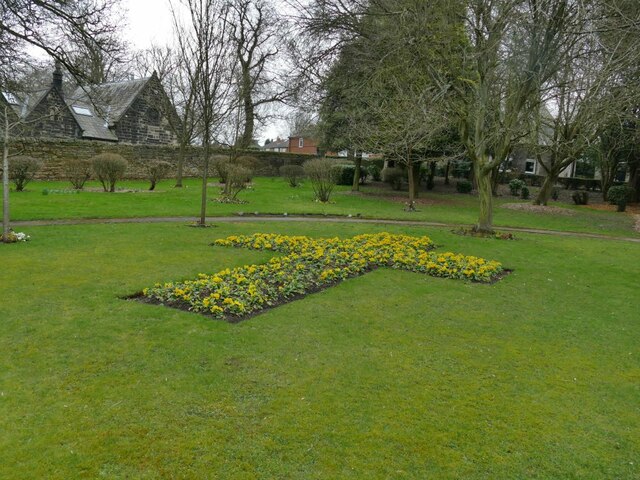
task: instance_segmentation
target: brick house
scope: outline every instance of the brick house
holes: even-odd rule
[[[318,141],[310,137],[302,136],[290,136],[288,144],[288,152],[291,153],[305,154],[314,155],[318,155]]]
[[[3,92],[1,100],[10,106],[14,113],[22,122],[21,132],[22,136],[62,139],[78,139],[95,140],[133,144],[151,144],[164,145],[176,143],[176,136],[171,127],[179,125],[179,119],[155,72],[147,78],[77,88],[71,95],[65,96],[62,86],[62,72],[56,67],[51,85],[44,89],[28,93],[13,93]]]

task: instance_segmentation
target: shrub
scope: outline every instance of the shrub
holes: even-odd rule
[[[382,169],[382,181],[391,185],[394,190],[401,190],[406,174],[404,170],[400,168],[394,167]]]
[[[338,178],[337,184],[341,185],[352,185],[355,173],[355,165],[351,164],[338,164],[332,167],[339,171],[336,174]],[[364,183],[365,180],[368,173],[366,169],[362,166],[361,166],[359,183]]]
[[[91,177],[92,167],[91,162],[85,159],[69,159],[64,164],[64,172],[66,177],[72,185],[75,190],[82,190],[87,180]]]
[[[231,162],[235,165],[239,165],[247,169],[251,174],[247,181],[250,181],[253,174],[253,172],[257,171],[260,165],[260,163],[256,157],[250,156],[244,155],[246,156],[240,156]]]
[[[302,166],[293,164],[291,165],[284,165],[280,167],[279,171],[281,176],[286,179],[291,187],[296,187],[300,185],[300,181],[304,175],[304,170]]]
[[[220,183],[226,183],[227,179],[228,171],[231,162],[229,157],[223,156],[225,157],[218,157],[214,158],[212,162],[212,166],[213,170],[219,178]]]
[[[334,164],[331,160],[322,158],[306,161],[303,166],[305,174],[311,182],[317,200],[324,203],[329,201],[331,193],[338,180],[337,175],[337,170],[332,168]]]
[[[105,153],[94,156],[91,161],[94,173],[102,185],[105,192],[114,192],[116,183],[124,176],[128,163],[123,157],[117,154],[109,153]]]
[[[381,169],[377,164],[373,163],[367,166],[367,171],[369,175],[375,181],[380,181],[381,179]]]
[[[156,185],[159,180],[166,178],[167,175],[171,168],[171,164],[169,162],[158,160],[151,160],[146,166],[147,176],[150,182],[150,191],[154,190]]]
[[[463,179],[463,180],[458,181],[456,184],[456,191],[459,193],[469,193],[472,191],[473,187],[472,183],[468,180]]]
[[[627,203],[634,193],[633,189],[625,185],[619,185],[610,187],[607,193],[607,197],[609,202],[613,205],[617,205],[617,212],[625,212]]]
[[[511,195],[515,196],[519,195],[521,190],[526,186],[526,183],[522,180],[516,178],[516,179],[511,180],[509,183],[509,187]]]
[[[32,157],[26,156],[17,156],[10,159],[8,173],[10,178],[15,185],[17,191],[21,192],[28,183],[33,180],[36,174],[40,169],[42,165],[41,161]]]
[[[521,198],[525,200],[529,199],[530,195],[530,192],[528,187],[526,186],[522,186],[521,189],[521,195],[520,193]]]
[[[575,204],[578,205],[587,205],[589,196],[587,192],[585,191],[574,191],[571,197]]]
[[[247,178],[251,178],[251,171],[245,166],[234,164],[230,164],[227,169],[227,177],[223,194],[226,199],[231,201],[236,200],[237,195],[244,189],[246,188]]]

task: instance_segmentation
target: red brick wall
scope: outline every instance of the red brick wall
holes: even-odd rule
[[[312,138],[304,137],[303,147],[301,149],[299,146],[299,141],[300,137],[289,137],[289,153],[306,154],[313,155],[317,155],[318,151],[318,146],[316,141]]]

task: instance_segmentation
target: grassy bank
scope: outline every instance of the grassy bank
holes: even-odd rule
[[[364,186],[361,193],[352,193],[349,187],[337,187],[331,202],[327,204],[316,203],[309,182],[297,188],[291,188],[281,178],[256,178],[252,189],[241,193],[239,197],[248,203],[242,204],[221,204],[210,200],[207,213],[212,216],[261,213],[266,214],[305,214],[357,216],[368,218],[427,221],[470,225],[476,222],[478,214],[478,199],[471,195],[421,191],[418,212],[407,212],[403,210],[406,192],[394,192],[378,186]],[[198,216],[200,207],[199,180],[190,179],[185,182],[185,188],[174,189],[170,180],[163,181],[154,192],[147,192],[147,182],[122,182],[118,186],[129,191],[112,194],[101,192],[97,183],[89,182],[87,190],[76,194],[68,191],[69,184],[65,182],[34,182],[29,184],[27,192],[11,193],[12,220],[180,216]],[[633,219],[630,215],[599,211],[557,202],[553,205],[567,209],[568,215],[545,214],[505,209],[501,205],[520,201],[509,196],[495,198],[495,225],[595,233],[622,236],[640,236],[633,228]],[[219,194],[219,187],[211,186],[209,195],[212,200]]]

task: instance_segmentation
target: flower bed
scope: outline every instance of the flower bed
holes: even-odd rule
[[[387,267],[412,271],[440,277],[486,282],[494,280],[503,270],[500,263],[476,257],[450,253],[435,253],[432,241],[427,237],[416,237],[381,233],[356,236],[348,239],[333,238],[317,239],[301,236],[286,236],[271,234],[256,234],[249,236],[232,236],[214,241],[214,245],[276,251],[286,253],[261,265],[248,265],[232,269],[226,269],[212,275],[200,274],[197,279],[174,283],[158,284],[143,291],[143,295],[153,301],[219,317],[242,317],[285,302],[290,299],[324,288],[350,277],[362,274],[374,268]]]

